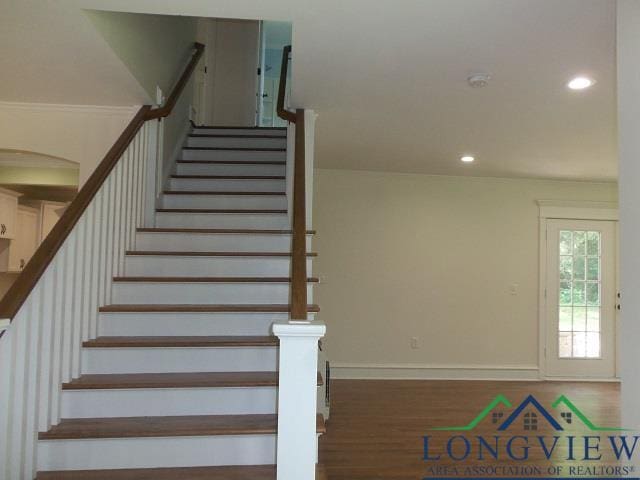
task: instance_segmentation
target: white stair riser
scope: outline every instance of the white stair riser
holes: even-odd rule
[[[96,469],[181,467],[197,466],[275,464],[275,435],[230,435],[222,436],[171,437],[96,439],[38,441],[38,470],[73,470]]]
[[[271,335],[271,325],[277,321],[284,321],[288,319],[288,313],[257,313],[100,313],[98,327],[98,336],[181,336],[195,336],[202,335],[206,336],[225,335]]]
[[[219,135],[246,135],[251,136],[260,135],[273,136],[275,135],[286,136],[286,129],[280,129],[276,128],[272,129],[268,128],[245,128],[241,127],[235,128],[200,128],[196,127],[193,131],[194,134]]]
[[[229,161],[249,161],[253,162],[268,161],[286,161],[286,151],[250,150],[217,150],[195,149],[183,149],[181,159],[182,160]]]
[[[207,191],[230,192],[284,192],[286,188],[285,180],[274,180],[268,179],[264,180],[226,179],[209,179],[199,178],[201,179],[191,178],[186,179],[180,178],[171,178],[169,184],[169,190],[180,191]]]
[[[288,215],[279,213],[275,214],[250,214],[246,213],[234,214],[191,213],[165,212],[158,212],[156,215],[156,226],[162,228],[207,228],[230,229],[290,229]]]
[[[166,194],[162,196],[162,204],[163,208],[186,208],[209,209],[273,209],[284,210],[288,208],[287,200],[285,195],[202,195]]]
[[[286,169],[284,165],[274,165],[266,164],[262,165],[252,164],[248,165],[242,164],[217,164],[195,163],[178,163],[176,169],[176,173],[180,175],[239,175],[248,176],[255,175],[282,176],[286,175]]]
[[[221,257],[155,256],[143,255],[145,256],[127,256],[125,260],[125,275],[130,276],[281,276],[288,277],[290,273],[290,257]],[[311,262],[310,258],[307,262],[307,274],[312,275]]]
[[[248,137],[244,138],[214,137],[205,137],[189,136],[187,142],[187,146],[192,147],[207,147],[230,148],[286,148],[287,141],[286,138],[272,138],[264,136],[264,138],[256,138]]]
[[[98,415],[102,417],[159,416],[204,415],[261,414],[276,414],[277,398],[277,387],[268,387],[202,388],[142,389],[76,390],[65,390],[62,395],[61,418],[92,418]]]
[[[84,348],[82,354],[83,363],[82,368],[84,374],[139,373],[207,372],[224,371],[275,371],[277,364],[277,347],[224,347],[212,348],[204,347],[202,348]]]
[[[287,304],[290,299],[290,285],[285,283],[180,283],[116,282],[113,286],[113,302],[117,304],[252,304]],[[308,295],[311,299],[312,291],[312,286],[308,286]]]
[[[157,232],[159,233],[141,232],[136,235],[136,248],[140,250],[161,251],[187,251],[202,252],[206,251],[245,252],[288,252],[291,248],[291,235],[287,234],[213,234],[179,233]],[[307,238],[307,249],[311,248],[312,238],[310,234]]]

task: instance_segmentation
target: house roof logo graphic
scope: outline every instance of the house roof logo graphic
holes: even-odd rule
[[[563,427],[560,423],[534,396],[530,394],[521,402],[505,420],[498,425],[497,431],[507,431],[519,417],[527,411],[535,410],[540,417],[544,418],[549,425],[556,431],[564,431]],[[586,428],[592,431],[627,431],[628,429],[616,427],[606,427],[598,426],[591,421],[566,395],[561,395],[552,403],[551,408],[555,410],[562,408],[567,411],[562,413],[561,417],[567,419],[566,414],[577,417]],[[470,431],[476,428],[488,415],[501,406],[508,409],[514,407],[504,394],[499,394],[466,425],[459,426],[437,427],[430,430],[437,431]]]

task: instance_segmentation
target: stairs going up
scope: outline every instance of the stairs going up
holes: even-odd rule
[[[62,385],[61,422],[38,435],[38,480],[275,480],[278,376],[277,365],[278,339],[270,334],[271,323],[289,319],[291,237],[286,192],[286,129],[198,127],[191,134],[164,191],[156,215],[156,226],[137,230],[135,250],[127,252],[124,263],[114,280],[108,303],[99,306],[98,337],[83,342],[81,376]],[[308,254],[308,298],[318,280],[311,275],[314,253]],[[324,418],[317,416],[317,435],[324,433]],[[316,478],[326,479],[320,466]],[[318,306],[311,304],[308,311],[317,312]],[[314,232],[308,231],[309,246]]]

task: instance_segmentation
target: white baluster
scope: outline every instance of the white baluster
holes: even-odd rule
[[[9,480],[24,480],[23,468],[26,419],[26,402],[28,373],[28,363],[30,355],[30,344],[28,340],[31,333],[31,326],[28,309],[23,306],[13,320],[15,339],[15,349],[13,353],[14,377],[10,409],[12,409],[13,416],[10,427],[11,435],[9,442]]]
[[[159,157],[158,153],[159,147],[159,121],[151,120],[153,121],[147,122],[149,125],[148,138],[149,146],[147,158],[147,163],[145,183],[145,199],[144,203],[145,217],[144,226],[151,228],[155,226],[156,190],[156,178],[158,174],[158,165]]]
[[[92,294],[93,290],[92,287],[94,279],[92,268],[93,260],[97,255],[97,251],[93,251],[94,243],[95,219],[95,212],[96,200],[94,198],[84,215],[86,223],[85,234],[85,241],[82,247],[85,252],[83,266],[85,272],[84,277],[84,282],[81,288],[84,299],[83,306],[81,330],[82,334],[82,341],[87,341],[90,337],[90,328],[91,318],[97,314],[97,306],[95,297]]]
[[[51,368],[52,372],[51,387],[51,402],[50,406],[51,423],[54,425],[60,422],[60,389],[61,377],[62,353],[65,307],[63,293],[63,285],[65,277],[65,259],[66,253],[63,247],[58,252],[54,260],[55,270],[55,280],[52,286],[54,290],[54,319],[53,334],[54,336],[52,361]]]
[[[111,303],[112,295],[111,288],[111,284],[113,276],[113,264],[114,242],[116,234],[114,226],[115,220],[115,212],[113,208],[115,193],[115,180],[113,176],[109,176],[105,181],[105,185],[108,193],[105,205],[106,219],[107,228],[105,238],[105,255],[106,253],[105,269],[101,272],[103,276],[103,285],[105,292],[104,297],[106,303]]]
[[[142,154],[143,147],[142,142],[142,131],[139,131],[134,142],[136,149],[136,153],[132,160],[131,173],[131,201],[132,207],[130,210],[128,244],[130,249],[134,249],[135,239],[135,234],[139,209],[139,172],[140,158]]]
[[[51,418],[50,403],[52,388],[52,369],[55,336],[54,333],[54,295],[55,269],[53,265],[50,265],[43,275],[41,281],[43,294],[42,307],[42,320],[43,322],[42,333],[43,340],[41,346],[42,351],[41,354],[39,407],[38,426],[39,431],[46,431],[51,425]]]
[[[84,248],[86,231],[87,227],[85,214],[83,214],[74,230],[75,237],[75,244],[73,251],[75,266],[73,278],[73,283],[69,286],[72,292],[73,304],[73,314],[72,318],[73,326],[73,332],[71,362],[71,378],[78,378],[80,375],[81,351],[82,343],[82,317],[84,313],[83,304],[89,300],[82,294],[85,281],[84,258],[86,253]]]
[[[138,191],[138,215],[136,219],[136,229],[142,226],[144,218],[144,206],[145,184],[144,180],[145,176],[145,171],[148,155],[148,121],[143,127],[141,134],[142,151],[138,160],[138,179],[137,181],[139,186]],[[135,233],[134,238],[135,240]]]
[[[64,279],[60,289],[62,296],[64,306],[63,327],[63,333],[62,378],[62,382],[69,382],[72,377],[72,348],[74,331],[73,330],[73,317],[74,313],[73,294],[74,296],[73,281],[75,272],[76,230],[73,230],[67,238],[62,247],[66,251],[65,260]]]
[[[120,257],[120,247],[122,244],[122,220],[125,214],[123,213],[124,206],[122,198],[124,194],[123,188],[124,178],[127,174],[126,169],[126,165],[122,165],[127,157],[127,152],[123,157],[118,163],[112,172],[114,187],[114,197],[111,202],[110,208],[113,212],[114,218],[114,223],[113,227],[114,231],[113,260],[113,269],[114,275],[118,275],[121,270]]]
[[[127,207],[124,213],[125,217],[125,233],[124,237],[127,250],[131,248],[130,238],[132,214],[134,207],[133,182],[134,163],[138,152],[136,141],[135,138],[130,146],[130,155],[127,167],[128,170],[126,195]]]
[[[27,365],[27,379],[25,414],[26,413],[23,476],[27,479],[35,478],[36,468],[36,451],[39,409],[38,398],[40,376],[39,371],[42,360],[41,337],[42,329],[43,285],[39,282],[29,296],[27,302],[23,307],[28,309],[28,320],[30,324],[29,343],[29,355]]]
[[[99,206],[99,223],[100,227],[99,236],[99,262],[97,270],[98,278],[98,305],[102,306],[106,304],[106,294],[105,277],[104,273],[106,269],[108,253],[107,255],[108,246],[107,242],[108,232],[108,205],[110,198],[107,182],[105,182],[101,189],[102,193]],[[92,338],[95,338],[95,331],[92,329]]]
[[[12,399],[15,371],[14,355],[15,345],[15,324],[11,324],[0,339],[0,447],[0,478],[9,479],[9,466],[11,442],[11,424],[16,418],[12,409]]]
[[[102,187],[94,198],[93,202],[94,206],[93,221],[92,227],[93,233],[93,244],[91,248],[92,254],[91,279],[91,293],[92,305],[89,329],[89,338],[96,338],[97,334],[97,324],[99,307],[103,305],[103,299],[100,295],[101,291],[101,278],[99,274],[99,268],[101,264],[101,258],[103,255],[103,245],[102,241],[103,225],[103,211],[102,206],[104,199],[104,190]]]

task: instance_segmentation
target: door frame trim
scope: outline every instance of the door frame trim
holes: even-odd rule
[[[539,379],[544,380],[552,380],[556,377],[548,378],[546,372],[546,327],[547,323],[546,310],[547,240],[547,221],[551,219],[605,221],[616,221],[615,227],[616,239],[619,239],[619,208],[617,202],[611,202],[559,200],[536,200],[539,210],[539,266],[538,319],[538,359]],[[618,265],[616,265],[616,282],[615,289],[619,292],[618,277]],[[615,363],[616,377],[620,374],[617,359]],[[616,328],[616,358],[618,358],[618,341]],[[616,263],[619,262],[618,252],[619,248],[616,248]],[[587,380],[580,378],[572,379],[578,381]]]

